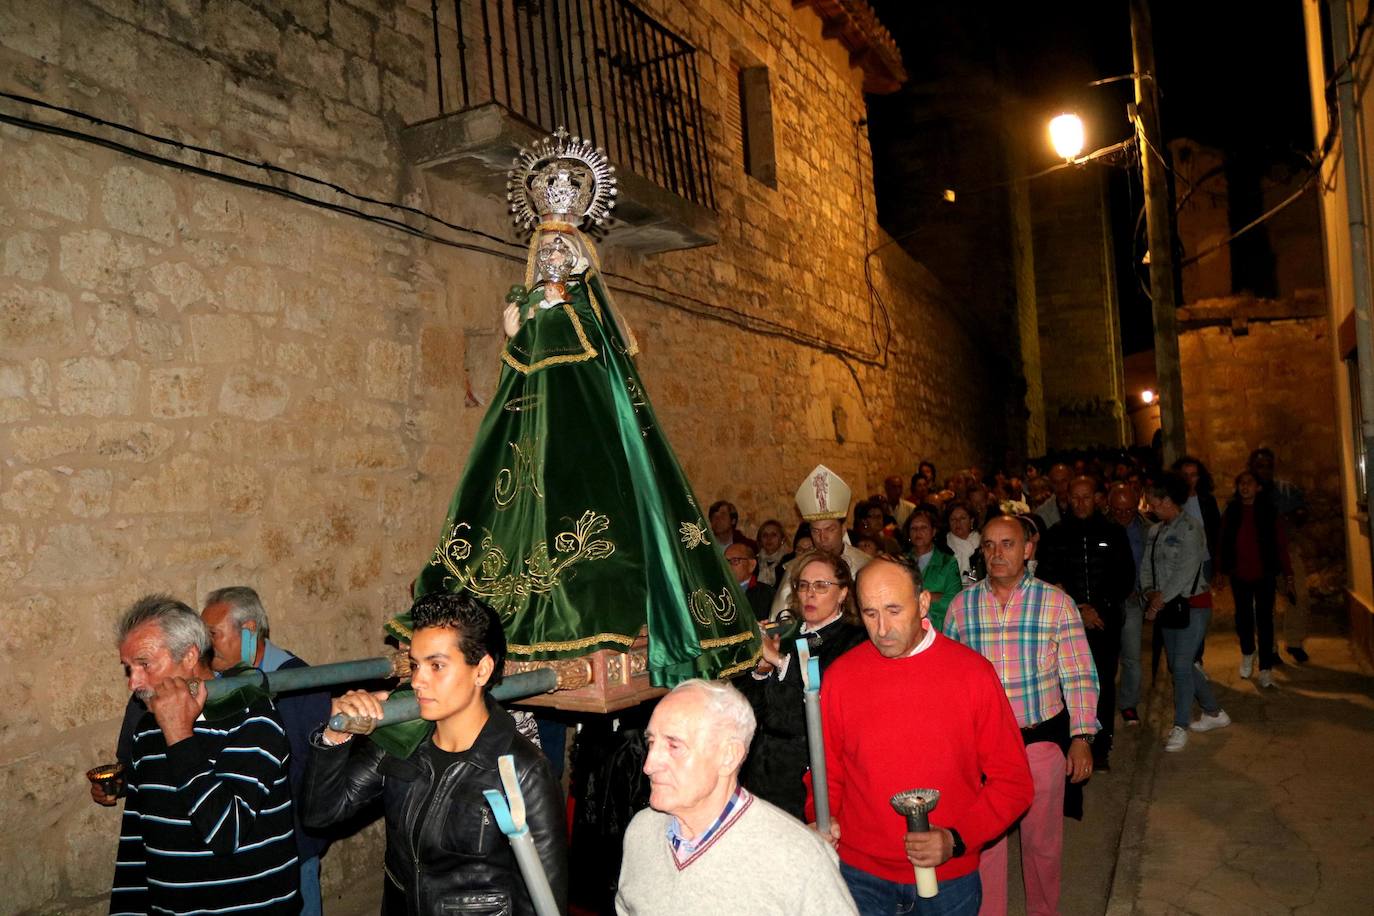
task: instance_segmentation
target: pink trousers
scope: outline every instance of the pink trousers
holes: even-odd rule
[[[1020,821],[1021,859],[1025,891],[1027,916],[1057,916],[1059,909],[1065,775],[1065,756],[1055,743],[1039,742],[1026,747],[1034,788],[1034,796],[1030,808]],[[982,851],[979,868],[983,895],[979,916],[1006,916],[1008,901],[1008,838],[1004,836],[998,842]]]

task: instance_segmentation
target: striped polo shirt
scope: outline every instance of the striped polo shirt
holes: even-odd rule
[[[289,780],[289,744],[279,716],[269,699],[261,698],[195,723],[193,736],[168,747],[151,712],[137,726],[110,904],[110,914],[177,914],[181,916],[208,916],[212,914],[294,914],[300,912],[299,875]]]

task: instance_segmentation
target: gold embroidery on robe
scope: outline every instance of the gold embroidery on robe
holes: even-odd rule
[[[513,442],[507,443],[514,454],[514,468],[500,468],[494,488],[494,500],[498,509],[507,509],[522,490],[529,490],[537,499],[542,500],[544,496],[539,483],[541,469],[538,465],[536,457],[537,449],[532,440],[519,443]]]
[[[554,539],[555,554],[551,557],[546,540],[535,543],[523,561],[524,571],[507,572],[511,565],[505,552],[493,542],[490,533],[483,537],[478,555],[473,563],[461,566],[473,553],[471,541],[465,535],[471,526],[464,522],[456,523],[436,550],[430,563],[445,566],[453,581],[450,590],[467,592],[487,600],[505,624],[515,615],[513,605],[532,594],[546,594],[562,584],[561,574],[571,566],[584,561],[594,561],[611,556],[616,548],[612,540],[596,537],[610,528],[609,518],[587,509],[571,531],[560,532]]]
[[[713,621],[728,624],[736,620],[737,608],[729,588],[722,589],[718,598],[705,588],[694,590],[689,596],[688,603],[693,618],[702,626],[711,626]],[[736,635],[747,639],[753,637],[751,632]]]
[[[711,544],[707,529],[703,524],[683,521],[680,525],[679,530],[682,542],[687,549],[692,549],[698,546]]]

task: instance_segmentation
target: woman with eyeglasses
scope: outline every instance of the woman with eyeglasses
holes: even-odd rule
[[[758,726],[742,775],[743,784],[754,793],[804,821],[805,790],[803,780],[809,762],[802,679],[795,638],[782,646],[778,639],[763,639],[763,658],[752,672],[735,681],[752,704]],[[800,555],[792,568],[790,610],[802,623],[802,634],[808,639],[811,655],[818,659],[822,672],[840,655],[867,639],[865,629],[858,623],[852,576],[846,561],[823,551],[813,550]]]

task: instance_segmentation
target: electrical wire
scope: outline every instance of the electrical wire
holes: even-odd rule
[[[859,198],[861,202],[861,219],[864,235],[863,246],[866,252],[863,262],[863,274],[870,298],[870,328],[873,333],[873,342],[881,359],[881,368],[887,367],[893,333],[893,326],[890,313],[874,281],[871,268],[872,258],[877,249],[868,250],[869,240],[867,209],[867,197],[862,182],[862,132],[867,123],[866,118],[859,118],[854,122],[855,134],[854,142],[856,167],[855,178]],[[884,338],[879,341],[875,321],[875,312],[881,311],[884,325]],[[860,384],[856,374],[855,381]]]
[[[267,181],[260,181],[193,164],[90,132],[0,111],[0,123],[90,144],[151,163],[234,185],[275,195],[300,203],[379,225],[425,241],[455,249],[470,251],[523,264],[527,258],[524,246],[472,227],[454,223],[426,210],[361,194],[337,184],[268,162],[251,160],[234,154],[153,134],[121,123],[26,96],[0,91],[0,97],[103,127],[184,152],[188,152],[266,172],[269,176],[300,181],[329,190],[357,203],[392,210],[500,245],[496,248],[450,238],[396,218],[371,213],[353,205],[329,201]],[[761,335],[781,338],[803,346],[878,367],[886,366],[886,352],[871,353],[800,331],[785,324],[656,284],[605,270],[601,271],[610,289]]]
[[[1328,109],[1328,127],[1326,135],[1311,156],[1308,174],[1297,189],[1282,201],[1220,241],[1181,261],[1180,267],[1191,265],[1226,246],[1261,225],[1299,200],[1312,184],[1321,180],[1321,168],[1334,146],[1339,114],[1334,104],[1334,92],[1337,83],[1355,68],[1364,50],[1363,43],[1374,24],[1374,4],[1370,4],[1356,29],[1351,51],[1326,81],[1324,88]],[[1179,210],[1194,190],[1192,186],[1178,205]]]
[[[1345,60],[1335,68],[1326,83],[1325,88],[1328,93],[1332,91],[1336,83],[1355,65],[1362,53],[1362,47],[1364,39],[1374,22],[1374,3],[1367,6],[1365,15],[1357,26],[1350,51]]]
[[[1215,243],[1202,251],[1183,260],[1180,266],[1187,266],[1228,245],[1241,236],[1262,224],[1298,200],[1318,177],[1315,171],[1308,175],[1299,188],[1282,201],[1249,223],[1234,232],[1225,239]]]

